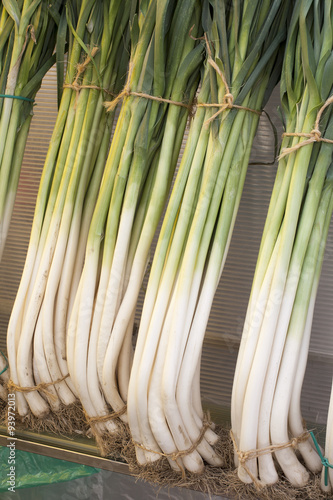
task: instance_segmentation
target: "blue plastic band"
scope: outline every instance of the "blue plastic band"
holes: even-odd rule
[[[1,375],[8,369],[9,365],[8,361],[6,357],[2,351],[0,351],[1,356],[5,359],[6,363],[6,365],[4,369],[0,372],[0,376]]]
[[[312,431],[310,431],[310,434],[312,438],[319,456],[324,467],[325,468],[324,479],[325,486],[328,486],[328,468],[333,468],[333,464],[330,463],[327,458],[323,456],[321,450],[317,441]]]
[[[21,100],[34,103],[34,99],[31,99],[26,97],[13,95],[7,94],[0,94],[0,98],[8,98]]]

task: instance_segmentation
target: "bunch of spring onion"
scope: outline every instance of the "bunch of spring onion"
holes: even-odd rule
[[[55,61],[54,51],[57,28],[64,2],[60,0],[51,3],[44,1],[34,2],[26,0],[18,2],[9,1],[1,2],[0,9],[0,135],[1,139],[0,148],[0,262],[2,257],[8,232],[16,194],[25,146],[32,117],[33,102],[45,74]],[[1,378],[6,384],[8,380],[8,371],[3,371],[6,367],[6,361],[0,356],[0,364]]]
[[[309,478],[308,470],[315,472],[321,469],[321,463],[310,438],[306,434],[300,408],[301,391],[307,358],[313,310],[323,252],[332,211],[332,144],[319,141],[325,137],[328,141],[333,139],[332,103],[333,13],[331,1],[298,0],[295,4],[288,35],[281,80],[281,99],[285,121],[285,127],[277,173],[262,238],[245,321],[234,379],[232,399],[232,429],[236,445],[239,451],[263,450],[273,445],[272,451],[239,464],[238,474],[243,482],[259,481],[263,484],[271,484],[279,480],[274,460],[276,459],[289,481],[296,486],[303,486]],[[297,446],[305,465],[301,464],[291,444],[292,438],[299,441]]]
[[[14,204],[24,151],[32,116],[33,102],[45,74],[55,61],[54,51],[57,29],[64,2],[60,0],[49,2],[45,0],[34,1],[30,0],[7,0],[0,3],[0,11],[0,167],[0,261],[3,253]]]
[[[279,66],[279,50],[286,35],[287,2],[277,1],[270,2],[204,2],[203,15],[207,54],[196,114],[190,128],[190,132],[160,233],[150,275],[144,303],[130,380],[127,406],[130,429],[136,445],[137,461],[142,464],[158,460],[162,454],[166,455],[173,469],[183,468],[195,473],[203,472],[204,461],[220,467],[222,461],[213,448],[218,438],[205,420],[201,404],[200,389],[200,365],[202,346],[213,299],[224,265],[239,204],[253,140],[259,120],[260,111],[275,84]],[[231,91],[234,101],[230,107]]]
[[[67,1],[66,10],[60,19],[57,43],[58,60],[64,60],[63,50],[68,37],[68,58],[66,75],[58,114],[42,173],[26,260],[19,287],[8,326],[7,345],[11,379],[14,384],[22,388],[33,387],[31,391],[17,391],[17,408],[20,415],[34,415],[39,418],[47,415],[51,408],[55,411],[76,401],[76,390],[68,374],[66,355],[66,328],[84,259],[84,253],[88,230],[102,178],[110,140],[114,113],[107,113],[103,102],[122,88],[128,64],[129,22],[135,13],[136,3],[117,0],[97,2],[93,0],[73,1]],[[42,387],[48,387],[43,393]]]
[[[200,33],[200,3],[195,0],[163,1],[152,0],[147,4],[141,5],[140,13],[132,28],[132,49],[126,90],[108,158],[103,181],[89,232],[84,266],[70,321],[67,339],[67,356],[69,371],[85,410],[90,418],[102,418],[115,411],[124,412],[132,357],[132,339],[134,315],[148,260],[150,247],[166,201],[176,165],[191,102],[196,91],[202,58],[202,47],[196,38]],[[111,416],[94,424],[97,436],[110,436],[118,426]],[[120,417],[126,422],[127,416],[125,411]],[[173,102],[161,102],[159,97]]]

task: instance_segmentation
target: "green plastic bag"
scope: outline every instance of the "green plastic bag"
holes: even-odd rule
[[[16,449],[15,442],[8,439],[8,443],[7,447],[0,447],[0,492],[9,491],[13,492],[17,489],[63,482],[94,474],[100,471],[100,469],[40,455]]]

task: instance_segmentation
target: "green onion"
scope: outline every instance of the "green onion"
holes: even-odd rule
[[[200,4],[194,0],[160,1],[151,0],[141,11],[132,28],[132,48],[128,80],[130,91],[139,95],[125,95],[110,150],[103,180],[89,232],[84,267],[69,326],[67,349],[70,372],[86,412],[91,417],[105,416],[113,410],[118,412],[123,410],[127,397],[127,389],[131,364],[133,319],[149,256],[150,247],[165,204],[175,169],[191,101],[197,88],[199,68],[202,61],[202,48],[194,37],[200,34]],[[102,422],[107,429],[112,430],[113,421],[110,415],[110,421]],[[173,103],[154,101],[150,96],[171,100]],[[127,417],[125,411],[120,417],[126,421]],[[193,24],[193,37],[188,35]]]
[[[1,138],[0,151],[0,261],[2,257],[8,232],[16,194],[23,157],[31,120],[34,99],[41,84],[44,75],[55,62],[54,52],[57,26],[64,3],[60,0],[52,2],[25,0],[17,1],[7,0],[2,3],[0,10],[0,134]]]
[[[51,408],[57,412],[62,405],[68,406],[77,400],[76,388],[68,375],[66,348],[66,337],[67,325],[78,283],[78,275],[82,269],[87,234],[103,174],[112,128],[114,113],[106,113],[103,101],[121,90],[128,63],[129,21],[135,10],[135,3],[127,2],[125,6],[120,0],[97,2],[84,0],[80,2],[69,1],[59,23],[57,50],[64,50],[68,39],[68,61],[65,81],[56,122],[42,173],[26,261],[8,327],[7,344],[11,378],[14,384],[24,387],[36,387],[39,383],[49,384],[46,397],[37,390],[17,394],[19,414],[23,416],[31,412],[38,417],[46,416]],[[58,59],[63,61],[64,55],[58,53]]]
[[[202,472],[204,466],[202,458],[212,465],[221,465],[221,460],[212,447],[217,441],[217,435],[208,427],[202,440],[198,443],[204,420],[198,384],[202,344],[215,291],[222,272],[240,200],[252,143],[259,120],[259,113],[276,82],[279,49],[286,35],[285,27],[288,8],[286,2],[207,2],[203,9],[203,23],[206,34],[207,58],[196,112],[163,223],[153,262],[144,304],[129,386],[128,407],[129,424],[134,441],[147,448],[144,458],[141,447],[136,447],[138,462],[157,460],[161,454],[166,454],[172,467],[176,469],[180,466],[196,473]],[[231,91],[234,99],[234,107],[222,109],[200,105],[227,102]],[[182,455],[176,461],[171,458],[178,453]],[[236,109],[238,105],[249,109]]]
[[[285,130],[278,169],[263,233],[235,372],[232,399],[232,429],[238,449],[244,452],[269,446],[283,446],[273,453],[290,482],[298,486],[305,485],[309,476],[307,469],[318,471],[322,465],[309,439],[297,443],[306,466],[300,463],[292,447],[286,446],[291,438],[298,438],[305,432],[300,412],[300,394],[305,369],[311,323],[311,317],[320,269],[321,252],[325,241],[332,210],[330,198],[332,186],[330,167],[332,160],[332,145],[312,138],[317,116],[322,137],[332,140],[332,119],[331,106],[327,106],[317,115],[322,105],[332,96],[332,29],[333,11],[329,0],[321,3],[301,0],[295,3],[288,36],[281,79],[281,98],[285,121]],[[279,480],[272,454],[268,453],[239,466],[238,475],[245,482],[251,482],[255,476],[264,484],[271,484]],[[304,136],[288,136],[294,133],[307,134]]]

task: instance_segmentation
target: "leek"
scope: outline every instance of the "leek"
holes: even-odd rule
[[[15,199],[26,142],[33,113],[33,103],[38,90],[41,85],[43,77],[56,60],[53,54],[55,48],[57,28],[64,2],[59,0],[50,3],[45,0],[36,1],[28,0],[13,1],[9,0],[1,3],[0,12],[0,135],[1,139],[0,148],[0,261],[2,257],[8,232]]]
[[[198,380],[202,345],[214,294],[222,272],[240,200],[252,143],[259,120],[259,113],[275,84],[279,66],[279,49],[286,35],[285,27],[288,8],[286,2],[207,2],[203,9],[203,24],[206,36],[207,57],[196,112],[160,233],[146,293],[129,386],[128,411],[130,429],[135,442],[138,462],[145,463],[156,460],[165,454],[174,469],[181,467],[200,474],[204,467],[203,459],[212,465],[219,466],[223,463],[212,447],[217,441],[217,436],[205,421],[200,399]],[[214,107],[218,102],[225,103],[224,108]],[[234,100],[230,110],[230,91]],[[201,430],[205,430],[203,438],[199,441]],[[248,109],[237,109],[238,105]]]
[[[56,413],[63,405],[68,406],[77,401],[75,386],[68,375],[66,347],[66,329],[78,283],[78,276],[82,268],[87,234],[103,173],[111,135],[114,113],[105,113],[104,100],[121,90],[128,63],[129,21],[135,11],[135,3],[127,2],[125,8],[120,0],[99,2],[84,0],[78,3],[74,1],[67,2],[66,10],[61,17],[56,48],[64,48],[68,38],[68,61],[65,81],[56,122],[42,173],[28,250],[21,280],[9,322],[7,336],[7,348],[12,382],[20,387],[35,387],[33,391],[17,392],[17,408],[21,417],[30,413],[40,418],[49,414],[51,407]],[[49,385],[46,394],[36,388],[40,383]]]
[[[149,257],[149,251],[170,187],[189,111],[189,106],[197,88],[199,68],[202,61],[202,48],[194,38],[189,36],[190,28],[194,25],[193,35],[200,34],[200,3],[193,0],[182,0],[177,2],[150,0],[141,11],[132,28],[132,48],[128,80],[130,95],[125,94],[107,162],[104,177],[89,231],[84,266],[69,325],[67,348],[70,372],[85,410],[90,418],[104,418],[103,423],[98,424],[98,437],[103,429],[113,432],[115,427],[112,411],[120,412],[121,420],[127,421],[125,409],[129,376],[132,358],[132,336],[134,315],[141,286]],[[150,99],[150,96],[171,100],[171,103]]]
[[[311,132],[317,124],[324,138],[331,140],[333,132],[331,106],[322,107],[332,93],[332,27],[333,13],[330,1],[317,2],[299,0],[295,4],[288,35],[281,80],[281,98],[285,121],[285,134],[283,138],[278,169],[263,233],[235,371],[232,399],[232,428],[236,445],[239,451],[260,450],[273,445],[273,451],[238,465],[238,476],[245,482],[259,481],[263,484],[272,484],[279,479],[273,459],[274,454],[288,480],[296,486],[305,485],[309,477],[308,469],[316,473],[321,467],[320,460],[309,438],[297,443],[306,466],[301,464],[290,444],[290,438],[300,439],[305,431],[300,412],[300,393],[306,362],[311,316],[319,270],[320,250],[325,242],[325,225],[329,223],[332,209],[330,204],[332,145],[318,141],[318,131]],[[274,450],[274,446],[283,448]]]

